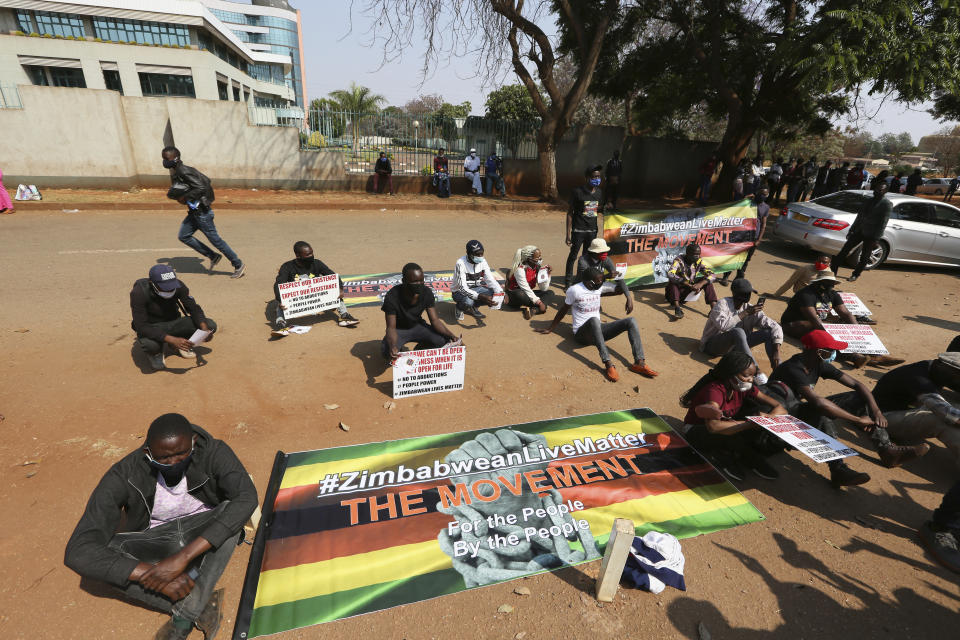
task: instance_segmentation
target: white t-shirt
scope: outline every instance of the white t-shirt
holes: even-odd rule
[[[586,322],[591,318],[595,317],[599,318],[601,305],[601,291],[592,291],[586,288],[583,283],[577,283],[567,289],[565,303],[571,307],[572,313],[572,326],[574,333]]]
[[[150,528],[158,526],[179,518],[207,511],[211,508],[187,492],[187,479],[185,474],[178,484],[173,487],[168,487],[161,473],[157,473],[157,484],[153,507],[151,514]]]

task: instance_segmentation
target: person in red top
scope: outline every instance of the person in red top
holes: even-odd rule
[[[774,399],[756,387],[753,380],[758,369],[749,355],[738,351],[731,351],[724,355],[717,364],[680,398],[681,406],[688,408],[685,418],[684,436],[692,446],[708,456],[720,470],[732,479],[744,480],[743,465],[761,477],[772,480],[779,476],[778,472],[766,462],[756,446],[756,435],[763,431],[758,425],[744,419],[744,415],[785,415],[787,410]],[[767,405],[773,408],[768,411],[761,411],[756,405]]]
[[[509,273],[507,288],[507,305],[521,308],[525,319],[530,319],[534,313],[540,314],[545,313],[547,308],[542,299],[553,294],[549,291],[551,266],[542,264],[542,255],[540,249],[533,245],[528,245],[518,249],[514,257],[513,265]],[[545,271],[545,276],[539,275]]]
[[[438,197],[450,197],[450,184],[448,166],[448,160],[445,154],[445,150],[441,147],[433,161],[434,176],[433,181],[438,190]]]

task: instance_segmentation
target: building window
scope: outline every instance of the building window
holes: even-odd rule
[[[115,70],[103,70],[103,74],[106,88],[109,90],[113,90],[118,92],[123,95],[122,83],[121,83],[119,71]]]
[[[228,85],[224,82],[218,81],[217,83],[218,87],[219,99],[223,101],[229,100],[228,93]]]
[[[40,66],[26,65],[24,67],[33,85],[40,86],[49,86],[50,83],[45,71],[45,68]]]
[[[17,10],[16,13],[17,26],[20,31],[27,34],[36,32],[33,26],[33,23],[31,19],[31,14],[29,11]]]
[[[68,14],[37,11],[34,15],[39,33],[43,35],[49,35],[66,37],[70,36],[84,38],[85,34],[81,17]]]
[[[189,32],[187,26],[166,23],[148,22],[100,17],[93,17],[95,36],[104,40],[118,42],[135,42],[139,44],[166,45],[186,46],[190,44]]]
[[[76,68],[50,67],[31,65],[24,65],[31,80],[34,85],[45,86],[86,88],[85,78],[82,69]]]
[[[196,97],[192,76],[140,72],[139,74],[142,96],[157,96]]]
[[[234,86],[232,88],[233,97],[234,101],[240,102],[240,90],[238,87]]]
[[[209,51],[232,66],[248,74],[248,65],[247,61],[240,57],[223,43],[203,31],[198,34],[198,45],[200,49]]]

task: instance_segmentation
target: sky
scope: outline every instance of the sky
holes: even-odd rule
[[[446,102],[457,104],[470,100],[473,115],[483,115],[486,96],[494,87],[484,87],[474,71],[475,59],[443,61],[435,72],[421,87],[424,46],[411,52],[400,60],[381,65],[383,48],[371,43],[369,33],[370,19],[360,13],[365,0],[355,0],[351,26],[350,2],[346,0],[291,0],[291,5],[301,10],[308,100],[326,96],[331,91],[349,87],[351,82],[366,86],[387,99],[387,104],[400,106],[421,94],[441,94]],[[859,121],[859,127],[875,136],[888,132],[909,132],[916,144],[922,136],[935,133],[944,126],[925,111],[930,105],[915,105],[911,108],[892,101],[871,100],[867,100],[867,111],[873,119]],[[503,84],[513,84],[519,82],[511,71]],[[842,128],[851,123],[848,118],[838,120],[837,125]]]

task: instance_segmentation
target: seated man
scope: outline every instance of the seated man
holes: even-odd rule
[[[748,354],[732,350],[724,355],[713,369],[699,379],[680,399],[681,405],[688,409],[684,419],[683,436],[690,444],[710,458],[721,472],[735,480],[742,480],[746,477],[745,466],[761,477],[772,480],[780,476],[778,471],[765,461],[759,439],[766,433],[760,426],[744,418],[751,415],[783,415],[788,412],[776,400],[760,390],[755,383],[756,366]],[[770,409],[765,411],[757,406],[761,403]]]
[[[473,194],[479,195],[483,195],[483,189],[480,177],[480,169],[482,162],[475,149],[471,148],[468,155],[464,158],[464,175],[471,183],[471,190]]]
[[[492,273],[488,264],[484,258],[484,246],[477,240],[471,240],[466,245],[466,255],[459,258],[455,266],[451,291],[455,304],[455,317],[458,321],[463,319],[465,311],[474,317],[479,321],[485,317],[476,307],[478,303],[490,306],[495,306],[494,295],[503,294],[503,290]]]
[[[433,184],[437,189],[437,197],[444,198],[450,197],[450,185],[448,165],[448,160],[442,147],[438,152],[434,159],[433,164],[434,175],[433,180]]]
[[[918,444],[922,447],[929,448],[923,441],[929,438],[936,438],[944,443],[956,461],[960,464],[960,408],[951,404],[941,395],[945,387],[960,392],[960,352],[940,353],[937,359],[917,362],[899,367],[888,372],[879,379],[873,391],[873,396],[888,422],[887,429],[892,440],[901,444]]]
[[[796,294],[802,289],[810,285],[812,281],[819,273],[830,270],[831,257],[823,254],[817,256],[813,264],[808,264],[798,267],[782,286],[772,296],[779,297],[783,296],[787,289],[792,288],[793,293]]]
[[[277,312],[275,322],[276,330],[281,331],[287,327],[287,322],[284,316],[285,305],[281,301],[279,285],[287,283],[336,273],[322,261],[315,258],[313,250],[310,244],[304,241],[297,241],[293,247],[295,258],[282,264],[278,272],[275,282],[274,289],[277,305]],[[338,325],[342,327],[354,327],[360,322],[348,312],[342,297],[343,282],[338,278],[341,294],[337,311],[339,317]]]
[[[487,196],[493,196],[494,188],[499,191],[501,199],[505,197],[505,187],[503,177],[503,161],[493,150],[488,156],[485,163],[486,189]]]
[[[933,512],[931,520],[925,523],[918,531],[921,541],[937,560],[941,564],[956,573],[960,573],[960,481],[954,483],[944,496],[939,507]]]
[[[204,341],[210,341],[217,327],[214,321],[206,316],[189,291],[186,285],[179,280],[173,268],[163,264],[157,264],[150,268],[148,278],[137,279],[130,293],[132,317],[131,327],[136,332],[139,343],[146,353],[154,370],[165,369],[163,350],[166,343],[177,349],[182,358],[195,358],[194,345],[189,339],[197,329],[209,332]],[[185,315],[181,316],[181,309]]]
[[[771,371],[781,363],[780,348],[783,341],[783,331],[780,325],[763,313],[764,299],[760,298],[756,305],[749,304],[751,295],[754,291],[750,282],[743,278],[736,278],[731,285],[732,297],[726,297],[718,301],[709,314],[700,341],[700,350],[712,356],[720,356],[731,350],[744,352],[751,357],[758,369],[757,384],[766,384],[766,376],[759,372],[759,366],[751,353],[751,346],[763,343],[770,362]]]
[[[414,263],[408,263],[402,269],[402,283],[391,288],[385,296],[381,309],[385,314],[386,332],[381,344],[381,352],[385,359],[392,361],[399,356],[400,349],[410,342],[416,342],[416,349],[438,348],[450,343],[459,341],[439,318],[436,311],[434,294],[430,288],[424,286],[424,276],[421,267]],[[429,326],[421,317],[426,311],[429,321]]]
[[[689,294],[703,292],[711,310],[717,302],[717,298],[713,284],[715,277],[713,273],[702,261],[700,247],[695,244],[689,244],[683,255],[678,255],[674,260],[667,274],[666,299],[674,307],[674,320],[683,318],[683,312],[681,306]]]
[[[600,270],[603,275],[604,281],[600,291],[601,295],[608,295],[618,292],[622,292],[626,299],[626,312],[631,315],[633,311],[633,299],[631,293],[624,280],[617,272],[614,264],[608,254],[610,247],[602,238],[595,238],[591,242],[586,251],[578,260],[577,271],[577,282],[582,281],[582,275],[588,267]]]
[[[388,183],[390,195],[394,195],[394,189],[392,181],[392,167],[391,162],[386,153],[381,151],[374,167],[375,171],[373,178],[373,185],[375,193],[380,193],[380,184],[382,178]]]
[[[228,445],[174,412],[155,419],[148,430],[143,448],[135,450],[113,465],[96,487],[66,547],[64,564],[85,578],[105,582],[117,589],[125,598],[171,614],[154,638],[165,640],[186,639],[195,626],[209,639],[214,637],[222,620],[222,590],[213,591],[243,533],[243,527],[258,505],[257,492],[246,470]]]
[[[522,307],[523,317],[528,320],[532,317],[534,308],[537,314],[546,313],[546,304],[541,299],[553,295],[549,289],[551,266],[542,264],[542,254],[540,249],[533,245],[527,245],[518,249],[515,254],[512,267],[508,273],[507,290],[507,303],[512,307]],[[545,271],[547,276],[541,278],[541,274]],[[533,291],[534,287],[538,290],[539,296]]]
[[[605,368],[605,375],[612,383],[620,379],[606,345],[606,341],[626,331],[630,341],[634,362],[628,369],[651,379],[659,374],[646,365],[639,330],[633,317],[624,318],[610,323],[600,323],[600,290],[603,284],[603,275],[598,269],[591,267],[582,273],[582,282],[576,284],[567,289],[565,301],[558,311],[550,326],[536,331],[543,334],[551,334],[569,310],[573,310],[573,326],[574,338],[582,344],[595,345]]]
[[[798,401],[798,405],[790,407],[790,413],[834,438],[839,438],[835,420],[845,420],[866,432],[870,433],[884,466],[891,467],[897,466],[917,456],[921,451],[915,448],[892,445],[886,430],[887,421],[867,387],[861,382],[831,365],[839,350],[847,348],[847,343],[836,340],[825,331],[816,330],[806,334],[801,340],[804,350],[776,368],[771,376],[771,381],[783,383]],[[850,389],[860,404],[865,404],[869,415],[859,416],[847,410],[845,401],[848,393],[825,397],[816,393],[815,386],[820,378],[833,380]],[[837,488],[862,484],[870,480],[869,474],[853,471],[842,459],[828,462],[832,485]]]

